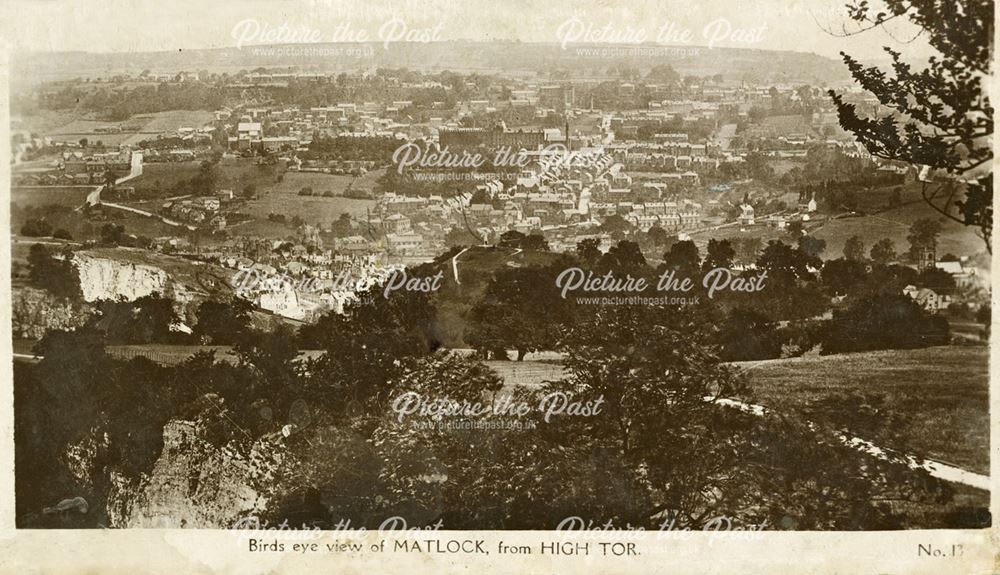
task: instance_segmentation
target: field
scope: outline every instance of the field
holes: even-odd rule
[[[758,403],[780,411],[839,393],[852,391],[884,394],[889,409],[912,418],[901,430],[913,446],[929,457],[979,473],[989,473],[989,408],[988,347],[947,346],[916,350],[894,350],[735,364],[746,370]]]
[[[710,239],[721,240],[725,239],[732,240],[739,238],[761,238],[761,248],[765,247],[769,240],[780,240],[786,243],[794,243],[792,236],[787,232],[774,227],[759,225],[742,228],[738,225],[729,225],[716,230],[712,229],[695,233],[689,233],[691,240],[700,246],[701,251],[704,255],[704,246]]]
[[[245,211],[254,217],[265,219],[271,213],[282,214],[290,218],[299,215],[306,223],[328,225],[339,217],[340,213],[347,212],[363,218],[375,204],[374,200],[351,199],[340,196],[353,178],[349,176],[341,176],[317,173],[306,173],[286,172],[281,182],[264,186],[258,186],[259,199],[249,201],[245,207]],[[331,197],[298,196],[299,190],[308,186],[318,193],[330,191],[338,195]]]
[[[845,218],[829,221],[809,234],[827,241],[824,258],[840,257],[847,239],[855,235],[860,237],[868,250],[878,240],[887,237],[895,242],[897,252],[902,252],[908,249],[907,237],[910,224],[919,219],[926,218],[940,221],[942,228],[937,250],[939,256],[948,253],[959,255],[975,255],[985,251],[985,243],[975,234],[975,228],[964,226],[941,216],[923,202],[919,201],[877,214],[856,218]]]
[[[134,187],[137,192],[151,190],[159,190],[165,193],[171,189],[180,182],[190,179],[198,173],[200,167],[198,162],[172,162],[168,163],[144,163],[143,174],[131,180],[125,185]]]
[[[125,226],[126,233],[151,237],[183,235],[187,233],[186,229],[168,225],[157,219],[145,217],[141,215],[107,208],[107,212],[110,217],[106,221],[90,221],[80,212],[73,209],[83,204],[86,196],[93,188],[87,187],[60,188],[55,187],[43,188],[16,188],[12,190],[12,207],[57,205],[65,207],[65,210],[48,210],[45,215],[45,220],[55,229],[65,229],[77,241],[99,238],[101,227],[106,223],[113,223]],[[14,208],[11,213],[11,231],[17,234],[25,221],[22,212]]]
[[[108,146],[133,145],[143,140],[155,138],[158,134],[173,133],[182,127],[199,128],[214,120],[214,113],[207,111],[192,111],[178,110],[137,115],[122,122],[104,121],[77,117],[51,115],[38,118],[23,118],[25,126],[41,126],[45,128],[42,132],[60,141],[76,141],[85,137],[92,143],[99,141]],[[121,125],[122,133],[96,133],[95,128]]]
[[[827,245],[822,255],[823,259],[834,259],[842,257],[844,244],[853,235],[861,237],[867,252],[875,242],[886,237],[894,241],[897,252],[902,253],[908,249],[907,237],[910,225],[918,219],[926,218],[941,222],[942,231],[939,237],[938,256],[948,253],[971,256],[985,252],[985,245],[972,227],[965,226],[943,217],[921,199],[917,186],[905,186],[902,195],[903,206],[892,209],[885,209],[891,188],[881,189],[858,195],[860,209],[866,211],[867,215],[856,217],[843,217],[832,219],[825,215],[820,215],[804,227],[808,234],[827,241]],[[763,246],[772,238],[794,244],[794,238],[787,232],[774,227],[759,224],[742,229],[736,225],[689,234],[696,243],[702,244],[711,239],[760,238]]]
[[[130,126],[136,125],[138,131],[149,132],[175,131],[182,127],[193,128],[199,128],[213,121],[214,117],[213,112],[202,110],[175,110],[156,113],[136,115],[127,121]]]
[[[295,172],[289,171],[284,174],[283,181],[274,185],[274,189],[283,193],[296,193],[304,187],[311,187],[315,193],[321,194],[329,191],[336,195],[342,195],[349,185],[355,190],[372,192],[379,177],[384,173],[384,169],[370,172],[358,177],[353,176],[310,172]]]
[[[781,412],[804,406],[809,402],[852,391],[884,394],[890,409],[910,418],[902,432],[913,447],[928,457],[978,473],[989,473],[988,348],[975,346],[948,346],[916,350],[895,350],[732,364],[745,373],[753,389],[753,402]],[[536,386],[561,377],[562,367],[557,361],[547,358],[542,361],[507,362],[491,361],[486,363],[501,375],[508,386]]]
[[[290,171],[285,173],[282,181],[271,186],[272,191],[284,194],[296,194],[304,187],[311,187],[316,194],[322,194],[326,192],[331,192],[336,195],[340,196],[355,177],[350,176],[329,174],[313,172],[296,172]]]
[[[260,166],[249,160],[228,158],[220,161],[215,168],[217,179],[215,185],[215,189],[231,189],[239,195],[245,185],[252,184],[261,192],[276,186],[276,178],[284,169],[277,166]],[[136,191],[161,190],[163,197],[171,194],[176,185],[190,179],[198,174],[201,168],[201,163],[197,161],[179,162],[149,163],[144,165],[142,175],[129,181],[127,185],[135,187]],[[178,194],[187,194],[188,190],[183,189],[175,191]]]
[[[754,401],[780,411],[848,391],[869,391],[885,394],[890,410],[910,416],[909,421],[899,430],[911,446],[925,456],[981,474],[989,474],[988,350],[984,347],[940,347],[921,350],[889,351],[735,364],[745,370],[755,393]],[[945,527],[980,528],[990,525],[989,493],[966,485],[950,484],[955,494],[949,503],[892,502],[891,507],[903,516],[904,524],[929,528]],[[506,392],[517,386],[535,386],[564,376],[561,365],[547,357],[543,360],[516,362],[491,361],[486,363],[504,379]]]
[[[15,187],[11,189],[11,205],[20,207],[31,206],[45,206],[54,204],[74,208],[83,204],[87,195],[94,190],[96,186],[47,186],[45,187]]]

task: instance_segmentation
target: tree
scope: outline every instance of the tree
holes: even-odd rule
[[[248,330],[238,339],[234,348],[240,367],[244,368],[249,376],[246,381],[248,396],[266,399],[273,413],[286,413],[294,401],[300,398],[296,392],[300,387],[296,359],[299,353],[295,335],[289,326],[280,323],[273,331]]]
[[[343,238],[355,235],[355,230],[352,221],[350,213],[346,212],[342,212],[337,219],[331,224],[331,233],[338,238]]]
[[[909,255],[916,260],[922,250],[927,249],[935,250],[937,246],[937,239],[941,229],[941,225],[938,221],[924,218],[915,221],[911,224],[907,238],[910,245]]]
[[[874,263],[883,265],[888,264],[896,260],[897,256],[894,243],[890,238],[883,238],[873,245],[870,252],[870,258]]]
[[[896,208],[902,205],[901,187],[895,186],[891,191],[888,203],[889,208]]]
[[[20,230],[21,235],[29,237],[47,237],[52,235],[53,228],[48,222],[43,219],[37,218],[30,218],[23,224]]]
[[[863,261],[865,258],[865,247],[863,242],[860,237],[855,235],[850,237],[845,243],[843,251],[844,256],[847,260],[856,261]]]
[[[669,235],[663,228],[658,225],[653,225],[647,232],[647,237],[655,246],[660,247],[665,245],[668,241]]]
[[[917,279],[917,285],[931,289],[940,294],[945,294],[952,293],[956,287],[956,283],[951,274],[944,270],[934,267],[929,267],[922,270]]]
[[[909,349],[946,344],[949,339],[949,324],[943,317],[930,315],[908,296],[899,294],[880,294],[862,299],[846,310],[834,312],[834,317],[823,340],[823,353],[827,354],[889,349]]]
[[[762,314],[738,306],[732,311],[721,325],[717,336],[720,347],[720,358],[724,361],[747,361],[771,359],[779,357],[781,353],[781,344],[775,333],[777,325]]]
[[[549,246],[543,235],[539,233],[532,233],[525,237],[522,243],[522,248],[527,251],[549,251]]]
[[[398,372],[400,360],[425,355],[440,347],[442,336],[434,319],[437,313],[427,293],[405,290],[397,291],[387,298],[383,297],[384,286],[378,285],[358,294],[358,300],[348,303],[341,314],[332,311],[321,317],[316,323],[299,328],[298,344],[301,348],[323,350],[323,355],[310,366],[305,400],[325,403],[335,412],[341,412],[352,404],[371,407],[386,400],[387,382]],[[422,277],[415,267],[408,272],[408,277]]]
[[[702,265],[703,271],[708,271],[718,268],[730,268],[736,255],[735,251],[728,240],[720,240],[710,239],[707,246],[707,251],[705,259]]]
[[[567,321],[569,302],[560,297],[558,290],[554,289],[556,276],[563,270],[558,267],[529,267],[499,270],[491,280],[481,300],[471,310],[472,325],[465,337],[466,341],[484,357],[494,356],[498,359],[506,359],[506,349],[516,349],[518,361],[522,361],[526,353],[542,350],[554,349],[559,325]]]
[[[714,398],[740,393],[745,383],[724,368],[710,351],[707,326],[682,310],[658,306],[618,306],[598,310],[594,317],[573,328],[564,341],[565,365],[570,375],[559,388],[582,399],[603,398],[605,406],[600,417],[588,418],[580,424],[586,426],[588,436],[608,445],[609,453],[622,454],[630,469],[644,468],[645,480],[666,491],[636,517],[648,518],[669,507],[684,517],[693,517],[723,501],[699,495],[695,484],[718,480],[716,493],[722,499],[739,498],[740,465],[733,458],[740,450],[722,448],[728,440],[704,442],[697,448],[691,439],[704,424],[738,443],[742,425],[737,414],[713,407]],[[683,509],[672,508],[668,502],[683,505]],[[710,471],[709,460],[718,466]],[[716,426],[708,423],[715,418]]]
[[[130,301],[118,301],[104,300],[97,302],[98,314],[91,321],[91,325],[104,333],[108,343],[121,344],[171,343],[177,338],[171,328],[181,321],[170,299],[162,297],[158,292]]]
[[[68,446],[82,440],[100,420],[102,409],[99,392],[106,383],[110,369],[101,334],[92,329],[79,328],[71,331],[51,330],[35,346],[34,353],[44,359],[27,373],[19,372],[15,362],[14,392],[15,428],[22,432],[15,446],[19,474],[32,473],[19,496],[30,496],[37,501],[57,501],[77,482],[61,479],[71,476],[64,467],[64,454]],[[87,503],[95,503],[89,495]]]
[[[445,245],[450,248],[452,247],[467,246],[474,242],[478,241],[478,239],[472,236],[473,235],[464,228],[458,226],[454,226],[445,234]]]
[[[659,64],[652,67],[646,76],[646,80],[656,83],[671,84],[677,83],[680,79],[680,75],[668,64]]]
[[[79,273],[75,266],[71,252],[65,250],[57,259],[48,247],[42,244],[32,244],[27,258],[29,267],[29,281],[34,286],[48,291],[57,297],[77,301],[82,300]]]
[[[252,305],[244,299],[235,298],[228,302],[222,302],[211,300],[207,300],[201,303],[197,312],[197,323],[194,327],[193,332],[195,336],[207,338],[212,345],[231,345],[237,342],[246,334],[250,327]]]
[[[866,274],[865,264],[859,260],[840,258],[842,259],[829,260],[825,262],[821,274],[821,281],[833,295],[843,295],[848,293],[852,287],[865,280]]]
[[[986,81],[991,75],[992,51],[994,31],[994,6],[992,0],[884,0],[885,10],[877,12],[866,0],[850,3],[850,17],[864,29],[879,27],[893,19],[907,19],[920,28],[927,42],[940,54],[929,58],[927,68],[917,71],[901,53],[889,47],[884,48],[892,59],[892,72],[865,66],[845,52],[841,54],[855,81],[891,110],[884,117],[860,117],[856,106],[834,91],[828,92],[837,107],[841,126],[855,135],[873,155],[884,159],[904,161],[915,166],[928,166],[947,175],[937,181],[923,181],[923,199],[943,215],[964,224],[978,227],[989,250],[992,225],[992,156],[993,112]],[[966,181],[963,199],[961,179]]]
[[[586,267],[592,267],[597,261],[601,254],[599,247],[601,241],[597,238],[588,238],[578,241],[576,251],[577,256]]]
[[[100,230],[100,242],[103,244],[115,246],[123,244],[126,240],[125,233],[125,229],[123,225],[110,223],[105,223]]]
[[[638,244],[627,240],[621,240],[611,247],[608,252],[601,256],[596,267],[602,273],[609,271],[622,276],[630,274],[634,277],[642,274],[648,269],[646,261]]]
[[[814,259],[819,259],[826,246],[826,242],[827,241],[810,236],[803,236],[798,239],[798,249],[807,256]]]
[[[688,240],[676,242],[663,256],[664,262],[664,269],[669,270],[674,270],[677,277],[683,278],[687,277],[694,278],[700,267],[700,257],[697,246],[693,241]]]
[[[515,230],[511,230],[502,234],[499,239],[498,246],[501,247],[518,249],[522,248],[524,240],[526,236],[522,233]]]
[[[770,240],[756,262],[758,269],[767,270],[769,280],[776,284],[785,286],[792,285],[796,281],[812,280],[814,275],[808,270],[811,266],[815,267],[818,263],[815,258],[808,255],[802,250],[794,249],[780,241]]]
[[[655,306],[618,306],[614,309],[601,308],[593,318],[573,327],[563,341],[568,378],[547,388],[572,393],[577,400],[603,399],[601,417],[559,421],[549,433],[569,446],[584,446],[612,471],[617,492],[629,494],[627,516],[633,525],[655,523],[654,517],[668,509],[678,526],[699,525],[697,518],[744,510],[753,517],[751,509],[772,510],[786,517],[791,508],[799,526],[893,525],[893,510],[874,501],[898,493],[913,493],[916,497],[929,500],[928,487],[915,487],[924,481],[896,461],[889,465],[880,465],[837,440],[837,431],[795,423],[796,418],[745,417],[741,412],[720,408],[719,399],[747,394],[746,382],[718,362],[705,321],[684,309]],[[621,517],[621,504],[617,512],[607,511],[594,517]],[[569,509],[599,505],[582,501]],[[545,453],[562,454],[562,449],[546,449]],[[604,491],[590,492],[600,498]]]
[[[118,180],[121,177],[120,174],[113,170],[109,170],[104,173],[103,180],[104,185],[106,186],[109,192],[114,190]]]
[[[632,225],[620,215],[615,214],[607,217],[604,220],[598,228],[603,233],[608,233],[615,239],[621,239],[626,233],[632,229]]]
[[[757,237],[738,237],[731,240],[736,253],[735,260],[742,264],[752,264],[757,260],[762,244],[761,238]]]

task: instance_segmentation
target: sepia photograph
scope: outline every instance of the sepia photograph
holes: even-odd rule
[[[11,528],[24,538],[100,531],[104,540],[146,530],[218,530],[237,543],[224,553],[274,556],[326,536],[323,555],[379,553],[351,538],[380,534],[383,556],[447,555],[453,569],[472,556],[545,558],[535,572],[558,572],[561,557],[612,560],[625,573],[655,553],[656,541],[710,533],[721,550],[724,536],[764,547],[776,533],[977,532],[985,561],[963,570],[961,545],[915,545],[905,553],[935,573],[987,573],[992,561],[990,413],[994,8],[993,0],[796,0],[516,2],[257,0],[244,2],[16,1],[5,3],[8,194],[9,399]]]

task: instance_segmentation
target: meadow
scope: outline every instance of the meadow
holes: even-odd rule
[[[979,473],[989,473],[989,404],[988,349],[984,346],[944,346],[917,350],[894,350],[737,363],[731,365],[748,379],[752,392],[744,399],[781,413],[787,413],[807,406],[813,402],[837,397],[849,393],[870,393],[884,396],[889,411],[904,416],[907,422],[898,430],[912,448],[927,457]],[[543,381],[563,378],[563,369],[559,362],[551,358],[540,360],[530,358],[522,362],[491,361],[486,363],[501,376],[508,387],[541,385]]]
[[[242,210],[257,218],[264,219],[271,213],[282,214],[289,218],[299,216],[307,223],[329,225],[345,211],[357,217],[365,218],[369,209],[374,209],[375,201],[371,200],[346,198],[341,195],[353,178],[349,176],[341,176],[318,173],[284,172],[282,181],[268,186],[258,186],[258,198],[247,203]],[[315,193],[333,192],[334,197],[310,196],[299,196],[299,191],[305,187],[311,187]]]
[[[988,348],[984,346],[944,346],[915,350],[889,350],[851,354],[805,357],[733,364],[749,378],[753,392],[752,401],[781,412],[806,406],[812,402],[851,392],[884,395],[888,411],[905,416],[909,420],[899,430],[912,446],[929,457],[979,473],[989,473],[989,403]]]

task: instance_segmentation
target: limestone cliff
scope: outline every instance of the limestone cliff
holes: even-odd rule
[[[124,298],[129,301],[157,292],[181,305],[185,305],[215,295],[225,297],[231,294],[231,288],[228,283],[232,273],[212,264],[140,249],[119,247],[115,248],[96,248],[78,251],[74,255],[74,262],[78,270],[83,296],[86,301]]]
[[[95,256],[81,252],[74,254],[74,262],[79,272],[82,293],[85,301],[90,302],[102,299],[118,299],[122,297],[129,301],[157,292],[166,293],[169,277],[165,271],[154,266]]]
[[[119,482],[110,493],[108,514],[113,528],[233,528],[243,518],[262,514],[276,485],[276,475],[285,456],[281,436],[261,438],[248,445],[239,437],[220,443],[216,427],[223,415],[217,411],[192,420],[172,420],[165,427],[163,433],[163,449],[150,474],[135,485],[129,482]],[[211,395],[207,401],[216,405],[222,400]]]

